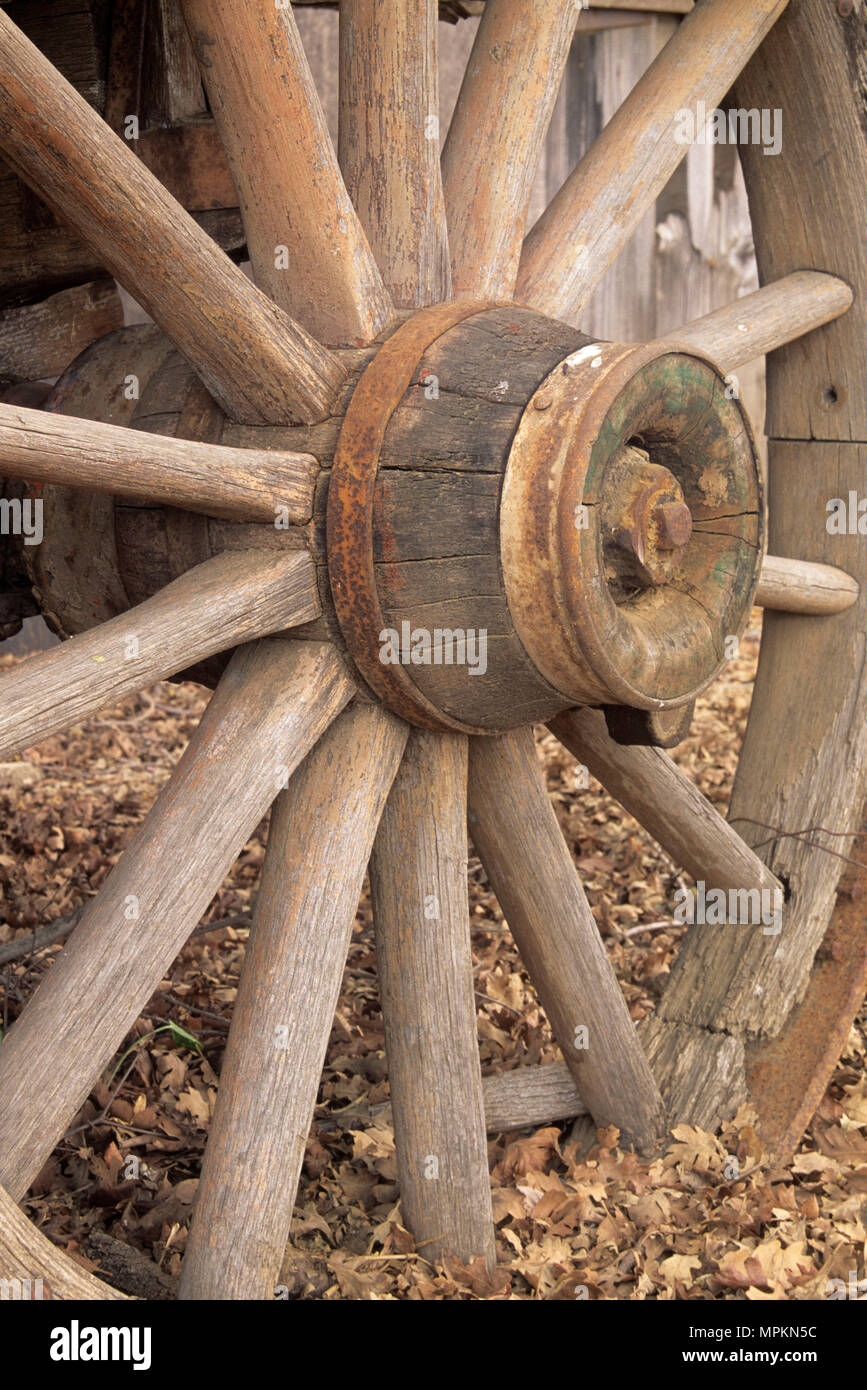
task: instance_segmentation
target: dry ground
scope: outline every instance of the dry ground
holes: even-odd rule
[[[283,1278],[289,1298],[373,1299],[811,1299],[828,1297],[834,1279],[864,1281],[867,1214],[867,1012],[863,1010],[825,1097],[792,1164],[768,1165],[745,1111],[717,1137],[679,1126],[662,1157],[649,1164],[618,1148],[616,1131],[600,1133],[596,1146],[583,1157],[568,1124],[523,1135],[491,1136],[490,1153],[499,1264],[493,1280],[477,1268],[431,1266],[401,1226],[392,1134],[387,1121],[388,1087],[369,904],[366,894],[360,906],[307,1153]],[[264,850],[267,824],[260,825],[209,909],[204,923],[178,958],[40,1176],[27,1209],[49,1236],[92,1268],[115,1269],[118,1283],[147,1296],[170,1296],[178,1274]],[[16,788],[0,780],[0,963],[10,944],[28,953],[0,966],[8,1027],[60,947],[32,951],[34,928],[67,915],[96,893],[182,751],[208,696],[199,687],[163,684],[23,754]],[[592,781],[590,791],[578,788],[573,759],[548,735],[540,742],[554,803],[634,1020],[655,1008],[681,930],[670,922],[678,871],[633,820]],[[552,1037],[477,860],[470,858],[470,902],[482,1069],[544,1062],[558,1056]],[[678,761],[724,812],[750,699],[759,630],[750,630],[740,656],[699,707],[691,738],[677,752]],[[78,1000],[83,1028],[99,1000]],[[116,1239],[138,1252],[129,1263]]]

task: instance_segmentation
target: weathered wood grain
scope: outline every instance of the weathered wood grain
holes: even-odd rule
[[[867,575],[863,539],[848,521],[841,533],[829,526],[828,502],[860,497],[867,456],[867,396],[860,360],[864,348],[867,257],[864,238],[848,235],[867,183],[867,146],[863,123],[864,17],[794,0],[742,75],[733,98],[742,107],[772,103],[785,111],[785,157],[768,160],[757,146],[741,149],[761,276],[769,282],[812,264],[850,284],[855,298],[850,312],[768,359],[770,552],[838,568],[858,582],[863,597],[846,611],[827,617],[767,612],[750,718],[732,794],[729,819],[787,886],[788,896],[779,937],[748,926],[690,929],[675,962],[656,1026],[667,1034],[670,1060],[691,1053],[695,1062],[681,1089],[680,1115],[697,1123],[723,1112],[719,1097],[695,1084],[723,1045],[738,1049],[730,1090],[746,1091],[745,1047],[759,1067],[765,1041],[781,1038],[789,1017],[811,988],[843,861],[838,855],[851,855],[860,823],[866,761],[863,591]],[[807,1084],[814,1088],[830,1070],[827,1056]],[[792,1057],[793,1065],[814,1066],[818,1059]]]
[[[142,125],[161,125],[168,126],[205,112],[206,104],[197,58],[184,19],[180,0],[147,0],[145,8],[145,23],[141,53],[141,93],[139,111]]]
[[[836,567],[775,556],[765,556],[756,596],[756,605],[770,609],[794,613],[825,615],[841,612],[853,605],[860,597],[860,585],[856,579]]]
[[[0,148],[15,170],[61,216],[66,219],[106,266],[177,343],[230,415],[249,422],[285,422],[324,415],[344,376],[337,360],[272,303],[232,264],[59,73],[0,10]]]
[[[483,1078],[483,1090],[486,1126],[489,1133],[498,1133],[533,1126],[539,1126],[588,1114],[588,1110],[570,1069],[563,1061],[548,1064],[519,1066],[507,1072],[489,1074]]]
[[[585,10],[601,12],[634,11],[641,13],[679,14],[689,12],[693,6],[693,0],[584,0]],[[462,19],[484,14],[486,0],[439,0],[440,20],[455,23]],[[297,0],[298,7],[318,7],[336,9],[341,0]],[[544,8],[548,0],[537,0],[537,8]]]
[[[617,1124],[628,1141],[649,1150],[661,1135],[662,1102],[552,808],[536,754],[532,730],[523,729],[502,737],[470,740],[468,807],[470,834],[573,1077],[597,1125]]]
[[[608,733],[603,712],[585,707],[559,715],[548,726],[558,739],[655,839],[676,864],[712,889],[773,889],[781,887],[769,869],[661,748],[619,745]]]
[[[708,112],[715,108],[786,5],[786,0],[705,0],[690,13],[578,165],[524,241],[515,298],[547,314],[568,318],[577,313],[685,154],[688,145],[678,140],[678,113],[704,101]]]
[[[810,266],[836,276],[851,287],[855,297],[850,311],[816,332],[810,340],[782,347],[768,366],[767,435],[773,439],[867,441],[867,393],[862,362],[867,330],[867,238],[849,232],[863,221],[864,190],[867,185],[867,141],[864,124],[867,47],[863,7],[855,6],[847,18],[839,5],[815,6],[807,0],[792,0],[783,17],[754,56],[734,88],[731,104],[745,109],[771,106],[784,112],[782,155],[766,158],[760,145],[743,144],[739,152],[746,182],[760,279],[766,285]]]
[[[96,110],[101,110],[106,95],[105,66],[108,21],[107,6],[99,0],[8,0],[3,5],[11,21],[17,25],[47,58]]]
[[[470,947],[467,887],[466,793],[467,739],[413,730],[379,827],[370,866],[376,945],[403,1217],[425,1259],[433,1260],[451,1252],[466,1260],[482,1254],[491,1268],[495,1260],[494,1239]]]
[[[103,113],[106,123],[117,133],[121,133],[127,117],[131,115],[142,117],[142,61],[148,13],[148,0],[113,0],[107,62],[106,94]]]
[[[93,1080],[110,1059],[219,886],[234,858],[284,783],[355,690],[333,650],[320,645],[273,638],[239,648],[171,778],[47,976],[0,1045],[0,1181],[14,1199],[22,1196],[88,1093]],[[87,1011],[88,1026],[82,1027],[82,1009]]]
[[[781,934],[770,936],[754,925],[732,925],[722,929],[698,924],[689,931],[673,967],[671,980],[660,1006],[660,1017],[703,1030],[727,1031],[738,1037],[774,1037],[806,988],[812,963],[834,904],[834,891],[843,861],[836,855],[852,855],[863,789],[863,769],[867,753],[867,695],[863,659],[863,599],[830,617],[765,612],[759,665],[750,718],[732,794],[729,820],[788,889]],[[770,545],[776,551],[798,547],[805,559],[822,564],[834,563],[863,586],[867,579],[863,536],[829,534],[825,528],[827,500],[857,491],[867,459],[867,445],[770,441],[769,482]]]
[[[440,165],[437,20],[436,0],[344,0],[340,10],[340,94],[338,154],[346,185],[394,303],[400,307],[422,307],[451,297],[448,240]]]
[[[139,606],[95,628],[0,672],[0,750],[4,758],[79,721],[97,710],[213,654],[316,618],[320,609],[313,562],[301,552],[282,556],[259,552],[215,556],[199,565]]]
[[[106,494],[48,484],[40,492],[44,533],[41,544],[17,546],[49,624],[59,635],[70,636],[124,613],[131,604],[121,577],[114,530],[114,500]],[[145,382],[170,350],[169,340],[152,324],[121,329],[94,342],[59,379],[46,402],[46,411],[69,411],[76,416],[124,426],[131,423],[138,402],[125,386],[131,366]]]
[[[374,500],[374,560],[377,584],[382,583],[385,627],[418,622],[429,630],[473,629],[472,641],[487,633],[486,673],[477,662],[413,666],[418,685],[457,718],[464,712],[477,727],[498,728],[549,717],[570,702],[544,679],[527,656],[508,613],[498,569],[499,532],[498,497],[513,435],[527,400],[556,363],[587,341],[577,330],[510,305],[467,318],[431,346],[418,369],[419,384],[411,387],[385,432]],[[302,448],[316,454],[321,464],[311,525],[276,531],[273,525],[208,519],[210,549],[308,546],[321,569],[323,626],[304,635],[341,640],[325,569],[325,510],[341,420],[337,413],[313,427],[297,429],[224,425],[219,437],[225,447],[264,452]],[[174,578],[165,511],[132,498],[115,507],[114,521],[124,585],[132,602],[140,602]],[[143,372],[136,426],[165,436],[174,432],[191,390],[192,373],[177,352],[169,352],[152,373]],[[347,384],[336,407],[344,410],[360,372],[374,356],[369,348],[338,353],[347,370]],[[126,345],[118,344],[118,363],[128,354]]]
[[[813,271],[797,271],[746,296],[672,331],[671,340],[696,347],[729,370],[748,363],[756,357],[777,349],[838,318],[849,310],[853,302],[851,287],[837,277]]]
[[[61,291],[38,303],[6,310],[0,318],[0,383],[35,381],[59,375],[81,351],[97,338],[123,325],[123,307],[115,285],[108,279]]]
[[[211,117],[193,120],[167,127],[157,127],[143,132],[131,148],[178,202],[189,211],[239,208],[239,197],[217,127]]]
[[[0,407],[0,472],[7,476],[84,488],[184,507],[210,515],[273,524],[280,514],[287,523],[299,524],[311,519],[318,462],[311,455],[278,451],[236,449],[115,426],[12,405]]]
[[[56,1247],[28,1218],[4,1189],[0,1186],[0,1267],[3,1281],[22,1280],[27,1291],[20,1296],[27,1299],[78,1300],[125,1300],[125,1296],[90,1274],[72,1257]]]
[[[676,19],[644,13],[644,26],[625,34],[615,26],[600,33],[586,32],[587,20],[635,17],[636,11],[582,10],[545,148],[544,177],[535,188],[527,226],[533,225],[645,72],[675,29]],[[657,234],[657,203],[652,204],[638,223],[616,263],[605,273],[573,322],[597,341],[648,341],[660,335],[656,330],[659,315],[667,311],[671,289],[663,299],[657,286],[662,268],[661,244]]]
[[[275,302],[328,344],[366,343],[374,338],[391,316],[392,306],[356,212],[344,184],[290,5],[226,5],[216,0],[183,0],[184,11],[202,70],[202,74],[238,191],[255,280]]]
[[[542,7],[531,0],[489,0],[478,29],[442,155],[446,207],[451,244],[453,292],[482,299],[510,300],[513,296],[532,187],[581,6],[579,0],[554,0]]]
[[[184,1257],[180,1296],[186,1299],[272,1299],[289,1231],[294,1200],[363,879],[380,815],[406,743],[408,726],[375,706],[356,706],[344,712],[305,760],[273,807],[265,861],[221,1075],[191,1230]]]
[[[89,247],[82,238],[62,226],[55,225],[41,229],[29,230],[22,223],[18,207],[9,204],[3,205],[0,198],[0,235],[3,239],[0,257],[0,305],[15,305],[48,295],[63,288],[105,276],[106,270],[100,252]],[[246,244],[239,210],[232,207],[190,212],[190,216],[205,234],[223,251],[237,256]],[[16,178],[9,181],[15,188],[29,194],[29,189]]]

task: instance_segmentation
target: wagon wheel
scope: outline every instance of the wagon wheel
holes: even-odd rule
[[[354,913],[369,858],[403,1213],[426,1254],[494,1257],[484,1124],[586,1109],[640,1146],[652,1146],[666,1116],[716,1123],[750,1092],[773,1143],[793,1143],[827,1077],[864,987],[864,924],[853,923],[823,952],[839,869],[859,809],[864,748],[860,538],[827,532],[826,501],[856,491],[867,454],[867,396],[861,378],[865,241],[859,235],[867,158],[853,81],[860,20],[801,0],[701,0],[525,239],[528,193],[576,18],[575,0],[489,0],[440,165],[436,135],[436,14],[433,0],[341,0],[341,147],[334,157],[289,6],[183,1],[240,198],[256,285],[249,283],[0,12],[0,149],[15,168],[80,234],[160,325],[106,338],[56,388],[52,413],[0,408],[0,473],[46,485],[47,532],[33,575],[44,606],[75,640],[0,677],[0,753],[7,756],[126,693],[233,648],[210,705],[170,781],[0,1050],[0,1231],[10,1268],[42,1272],[57,1291],[111,1296],[35,1233],[15,1207],[199,918],[253,827],[274,801],[266,859],[182,1279],[182,1297],[267,1298],[278,1274]],[[743,150],[764,289],[680,331],[671,344],[600,345],[568,327],[680,160],[676,112],[721,101],[737,79],[740,106],[784,109],[783,155]],[[723,890],[786,890],[784,928],[694,926],[687,935],[659,1009],[640,1035],[632,1026],[542,783],[529,726],[542,719],[694,877]],[[465,873],[469,829],[563,1051],[565,1063],[482,1085],[475,1033]],[[717,674],[757,592],[768,611],[750,721],[727,825],[657,746],[683,731],[684,711]],[[762,488],[751,433],[728,374],[769,350],[770,560],[765,562]],[[160,502],[169,585],[154,595],[109,494]],[[431,632],[464,633],[463,665],[437,665]],[[138,418],[120,388],[130,369],[143,381]],[[468,636],[487,633],[486,669],[469,661]],[[847,834],[816,842],[815,824]]]

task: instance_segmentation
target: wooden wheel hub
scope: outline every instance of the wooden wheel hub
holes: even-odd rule
[[[347,408],[334,461],[328,502],[328,562],[335,608],[350,654],[365,680],[390,708],[420,726],[486,733],[528,721],[519,703],[513,721],[502,717],[501,688],[530,687],[547,715],[579,702],[661,710],[686,703],[713,680],[725,659],[725,638],[739,633],[749,612],[759,574],[764,536],[761,481],[749,422],[710,360],[687,349],[602,345],[585,340],[545,373],[540,343],[553,348],[563,328],[525,310],[489,310],[465,303],[425,309],[401,326],[368,366]],[[424,501],[414,501],[405,477],[406,512],[388,506],[399,439],[406,437],[405,469],[413,470],[414,412],[422,411],[436,428],[437,398],[419,399],[431,381],[460,382],[462,374],[489,398],[472,396],[475,420],[456,422],[462,433],[462,487],[456,491],[450,465],[426,464]],[[430,504],[445,510],[465,507],[467,487],[487,477],[492,485],[477,500],[489,530],[498,527],[494,589],[483,598],[467,586],[467,566],[454,558],[462,523],[431,525]],[[437,661],[436,632],[480,633],[499,645],[499,660],[463,674],[455,662],[447,682],[427,672]],[[508,395],[519,372],[527,382],[517,429],[510,429],[493,394]],[[486,334],[492,359],[486,368],[477,359]],[[410,578],[420,562],[428,567],[428,585]]]
[[[725,658],[725,637],[739,633],[748,615],[758,579],[764,536],[761,478],[749,424],[738,402],[727,397],[720,371],[705,357],[675,348],[590,345],[559,364],[531,399],[513,444],[504,485],[501,529],[506,590],[520,636],[540,671],[573,702],[619,704],[644,709],[663,709],[688,702],[716,676]]]

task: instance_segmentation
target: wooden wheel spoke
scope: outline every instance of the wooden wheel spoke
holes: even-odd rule
[[[797,339],[847,312],[853,301],[852,289],[843,281],[834,276],[815,271],[798,271],[681,327],[670,334],[672,341],[689,345],[707,354],[727,370],[731,370]]]
[[[0,1266],[3,1270],[4,1285],[18,1279],[25,1291],[20,1294],[25,1299],[123,1300],[127,1297],[85,1271],[76,1260],[52,1244],[48,1237],[36,1228],[4,1189],[0,1186]]]
[[[600,711],[584,707],[558,716],[550,722],[551,731],[648,832],[673,860],[697,880],[703,880],[709,888],[782,891],[777,879],[665,752],[658,748],[618,745],[607,732],[605,718]]]
[[[580,1093],[597,1125],[616,1124],[635,1145],[651,1148],[659,1136],[662,1102],[552,808],[537,757],[531,728],[499,737],[471,739],[468,798],[470,834]]]
[[[426,1260],[452,1252],[465,1261],[482,1254],[493,1267],[495,1251],[470,946],[467,892],[466,789],[467,745],[465,737],[413,730],[383,815],[370,865],[377,954],[403,1216]]]
[[[345,187],[291,7],[272,3],[226,4],[221,0],[183,0],[183,10],[199,57],[203,78],[237,188],[256,282],[281,306],[327,343],[362,344],[373,339],[391,316],[392,306],[356,212]]]
[[[294,419],[308,421],[325,415],[345,376],[338,361],[249,281],[85,101],[0,9],[0,150],[16,171],[74,230],[172,338],[228,413],[246,423],[287,423]]]
[[[765,556],[755,599],[757,605],[769,609],[804,614],[827,615],[843,612],[854,604],[860,596],[860,585],[856,579],[838,568],[828,565],[773,556]]]
[[[147,497],[149,501],[235,520],[273,522],[281,508],[292,525],[310,520],[318,463],[310,454],[236,448],[185,440],[23,407],[0,405],[0,475],[76,487],[128,497]]]
[[[339,659],[329,646],[277,639],[244,646],[235,653],[181,761],[62,953],[0,1046],[0,1183],[17,1199],[25,1192],[84,1099],[97,1073],[110,1059],[217,890],[233,860],[285,781],[355,691]],[[80,1009],[90,1009],[89,1028],[80,1027]]]
[[[542,6],[531,0],[488,0],[474,43],[443,153],[443,175],[455,294],[504,300],[512,299],[533,182],[580,10],[577,0],[551,0]]]
[[[340,83],[339,160],[347,187],[395,305],[418,308],[450,298],[449,254],[439,157],[437,0],[344,0],[340,7]]]
[[[525,240],[515,298],[541,311],[567,320],[577,314],[687,152],[682,113],[714,110],[785,7],[788,0],[703,0],[686,18],[574,170]]]
[[[205,561],[138,606],[93,629],[0,673],[0,757],[6,757],[75,723],[110,704],[232,646],[313,620],[321,612],[314,565],[309,555],[296,552],[287,556],[258,552],[227,552]]]
[[[289,1230],[293,1204],[364,874],[382,808],[406,742],[408,726],[374,706],[356,706],[344,712],[307,758],[274,805],[263,873],[232,1022],[182,1276],[181,1298],[272,1298]]]

